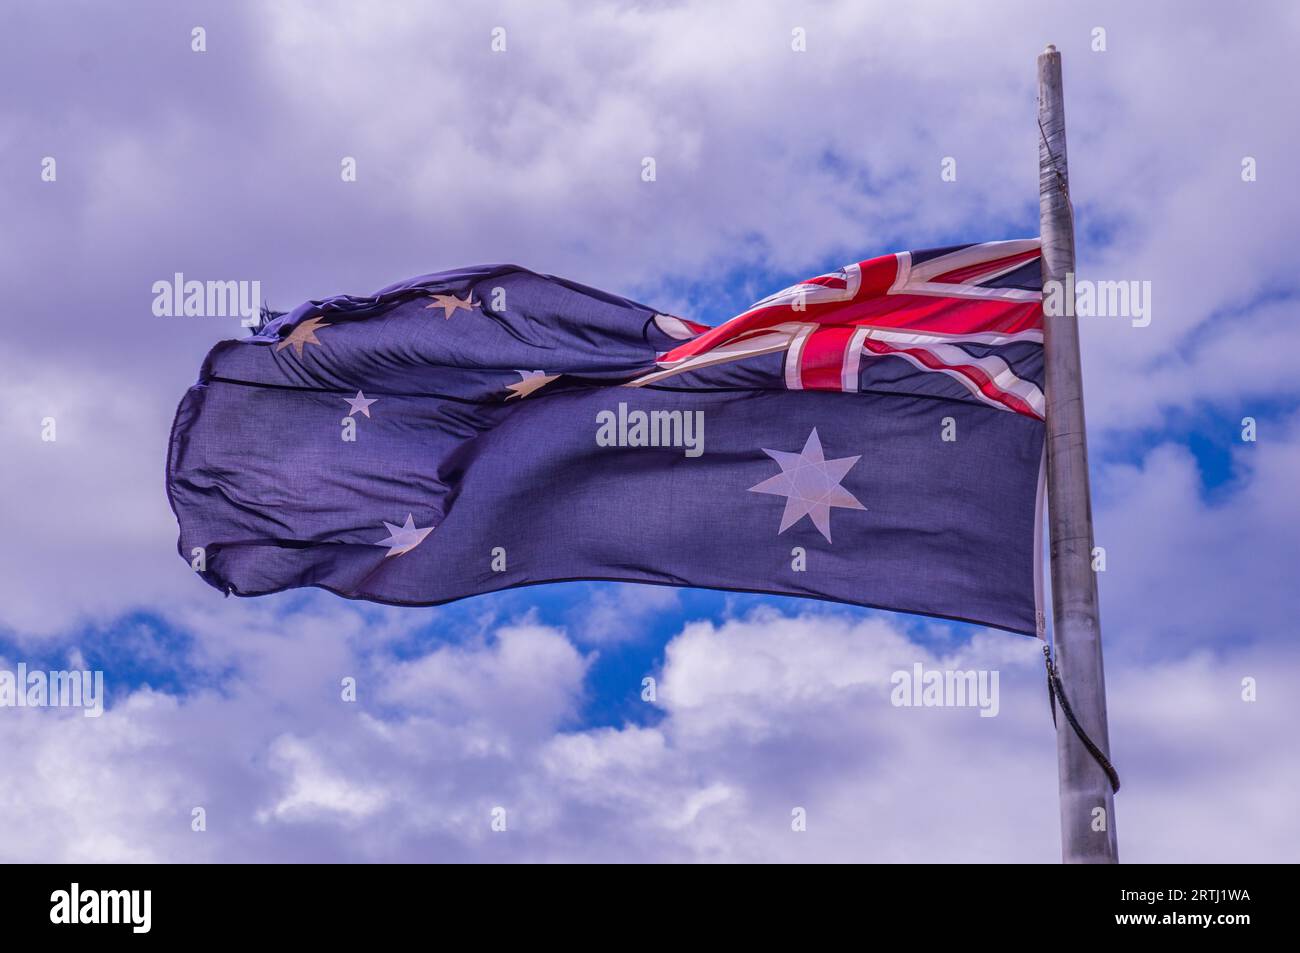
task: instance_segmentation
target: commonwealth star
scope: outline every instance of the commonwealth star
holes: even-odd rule
[[[831,543],[830,512],[833,507],[866,509],[840,482],[859,459],[860,455],[826,461],[816,428],[811,431],[802,451],[797,453],[764,449],[781,467],[780,473],[752,487],[749,491],[786,497],[779,535],[806,515],[827,541]]]

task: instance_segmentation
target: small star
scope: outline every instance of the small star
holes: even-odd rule
[[[391,547],[385,558],[400,555],[410,551],[420,544],[435,527],[431,527],[420,529],[415,526],[412,514],[408,514],[404,525],[399,527],[384,520],[384,525],[390,536],[374,545]]]
[[[299,323],[285,338],[278,342],[275,349],[277,352],[289,346],[293,347],[297,356],[302,358],[305,345],[310,344],[320,345],[320,341],[315,337],[315,331],[331,325],[323,322],[319,317],[313,317]]]
[[[354,416],[359,413],[364,415],[370,419],[370,406],[375,403],[377,399],[366,399],[364,395],[359,389],[355,398],[341,398],[350,405],[349,416]]]
[[[440,307],[444,308],[444,319],[450,319],[454,312],[460,309],[469,310],[480,307],[480,303],[472,300],[472,290],[465,299],[461,299],[454,295],[446,295],[442,294],[432,295],[433,303],[426,305],[426,310]]]
[[[561,375],[547,375],[542,371],[526,371],[520,370],[515,372],[520,374],[522,379],[518,382],[508,385],[507,389],[513,392],[505,399],[523,398],[544,386],[551,381],[556,379]]]
[[[749,491],[787,497],[778,535],[807,515],[827,542],[831,542],[830,511],[834,507],[864,510],[864,506],[839,483],[859,459],[861,455],[830,460],[826,459],[815,427],[811,432],[802,451],[798,453],[764,449],[780,466],[782,472],[753,487]]]

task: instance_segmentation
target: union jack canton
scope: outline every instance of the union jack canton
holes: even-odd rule
[[[900,372],[897,360],[882,366],[881,358],[896,357],[922,375],[942,375],[960,386],[960,392],[992,406],[1042,420],[1044,416],[1040,248],[1037,238],[984,243],[880,256],[791,286],[762,300],[743,313],[714,328],[662,316],[657,319],[667,335],[689,340],[659,356],[658,369],[634,379],[633,386],[659,384],[677,376],[772,354],[784,354],[780,377],[789,390],[870,391],[935,391],[924,378]]]

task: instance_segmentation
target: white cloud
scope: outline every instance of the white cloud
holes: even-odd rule
[[[630,584],[612,584],[593,589],[588,598],[572,614],[573,634],[580,642],[598,645],[612,645],[636,640],[644,636],[646,627],[653,622],[657,614],[672,611],[679,607],[680,599],[676,590],[666,587]]]
[[[1096,484],[1097,542],[1107,550],[1107,570],[1099,576],[1104,624],[1118,641],[1175,656],[1203,644],[1285,643],[1290,641],[1294,568],[1300,561],[1300,511],[1293,485],[1300,470],[1300,416],[1273,422],[1256,443],[1241,443],[1235,424],[1216,442],[1233,446],[1232,461],[1238,472],[1230,493],[1221,499],[1205,500],[1196,463],[1188,449],[1165,443],[1151,450],[1139,464],[1101,467]]]
[[[272,743],[269,750],[273,768],[287,776],[287,790],[281,793],[273,807],[256,815],[257,820],[266,823],[273,819],[287,821],[318,819],[323,815],[336,815],[346,822],[359,820],[374,815],[387,801],[386,795],[381,788],[355,781],[342,772],[333,770],[324,764],[321,756],[302,740],[291,736],[282,736]]]
[[[0,408],[0,438],[5,442],[5,465],[0,468],[0,494],[6,501],[1,524],[0,574],[7,582],[5,599],[0,602],[0,624],[31,636],[65,631],[86,617],[110,618],[133,606],[160,602],[196,592],[193,578],[175,551],[175,522],[168,506],[162,479],[171,416],[136,383],[110,372],[75,370],[48,359],[36,363],[0,346],[0,360],[5,364],[7,396]],[[44,423],[53,418],[52,435]]]
[[[650,724],[571,731],[567,716],[585,691],[586,666],[561,632],[536,625],[508,626],[479,643],[404,659],[386,652],[361,657],[349,635],[339,635],[337,669],[367,671],[357,704],[340,702],[332,673],[309,674],[294,682],[292,664],[318,642],[288,616],[271,637],[290,647],[272,672],[264,657],[248,656],[258,675],[179,699],[142,689],[95,720],[48,711],[7,711],[0,720],[8,783],[0,804],[5,859],[91,860],[392,859],[517,860],[1055,860],[1058,854],[1055,753],[1036,641],[991,632],[960,648],[929,652],[889,622],[824,613],[787,616],[768,612],[721,623],[692,623],[670,643],[660,680],[661,718]],[[1300,779],[1288,741],[1300,705],[1286,687],[1300,671],[1296,653],[1238,652],[1147,664],[1122,658],[1109,672],[1114,750],[1125,784],[1116,806],[1125,860],[1293,860],[1300,848],[1300,830],[1285,795]],[[995,668],[1001,673],[1001,712],[981,719],[974,710],[904,709],[889,704],[890,673],[920,660],[926,667]],[[1239,681],[1248,674],[1259,678],[1259,702],[1242,702]],[[505,807],[509,830],[498,835],[489,828],[493,807]],[[189,830],[194,806],[207,810],[207,832]],[[791,810],[806,810],[807,832],[791,831]]]

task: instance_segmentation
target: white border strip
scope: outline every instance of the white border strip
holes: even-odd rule
[[[861,271],[860,264],[857,263],[844,266],[844,271],[846,278],[846,283],[845,300],[851,300],[855,298],[861,286]]]
[[[855,393],[859,391],[859,370],[864,341],[871,335],[871,329],[867,327],[859,327],[854,332],[850,339],[845,355],[842,371],[842,390],[847,393]]]
[[[913,266],[910,270],[916,281],[923,283],[934,277],[952,271],[1040,249],[1041,244],[1038,238],[989,242],[976,244]],[[1016,267],[1026,263],[1021,262]]]
[[[910,279],[911,275],[911,253],[909,251],[896,253],[896,277],[887,294],[895,294],[900,292]]]
[[[918,282],[897,288],[891,287],[889,294],[906,294],[988,300],[1001,300],[1034,302],[1042,300],[1042,291],[1011,288],[989,287],[965,284],[952,284],[929,282]]]
[[[803,390],[800,368],[802,353],[807,339],[816,328],[816,325],[808,325],[803,327],[792,336],[786,356],[785,373],[785,380],[789,390]]]

